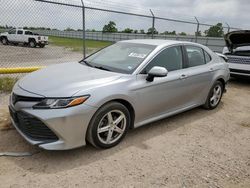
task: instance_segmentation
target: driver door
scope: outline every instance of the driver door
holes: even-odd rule
[[[16,29],[13,29],[9,31],[8,34],[9,34],[8,37],[7,37],[9,41],[14,41],[12,42],[16,41]]]
[[[144,69],[137,77],[137,81],[134,89],[136,92],[137,97],[136,100],[136,104],[138,111],[136,119],[137,122],[141,122],[146,121],[151,118],[159,117],[168,113],[174,112],[184,107],[188,102],[185,96],[185,82],[182,81],[184,59],[183,50],[181,46],[174,46],[165,49],[158,54]],[[166,77],[155,77],[153,82],[146,81],[147,74],[150,69],[155,66],[165,67],[169,72]]]

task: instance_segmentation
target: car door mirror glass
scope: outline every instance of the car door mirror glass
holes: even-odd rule
[[[168,70],[166,68],[157,66],[154,66],[148,73],[148,75],[146,79],[147,81],[152,82],[154,79],[154,77],[166,77],[168,73]]]

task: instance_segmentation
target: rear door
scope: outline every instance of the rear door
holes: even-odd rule
[[[197,46],[191,45],[185,45],[184,48],[186,62],[186,66],[184,70],[183,71],[182,80],[185,84],[185,97],[186,97],[188,101],[188,105],[186,106],[191,106],[200,105],[204,103],[207,97],[211,85],[213,74],[213,70],[209,64],[212,60],[210,55],[203,49]]]

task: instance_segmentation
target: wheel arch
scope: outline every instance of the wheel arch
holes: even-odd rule
[[[2,39],[6,38],[8,40],[7,36],[0,36],[0,41],[2,41]]]
[[[130,114],[131,118],[130,127],[128,128],[132,129],[134,128],[135,114],[135,110],[132,104],[132,103],[125,99],[120,97],[116,97],[118,98],[114,98],[106,100],[99,106],[95,113],[101,108],[109,103],[113,102],[117,102],[125,106],[128,110]]]
[[[35,38],[28,38],[28,42],[33,41],[37,42],[36,41]]]
[[[226,86],[226,82],[224,78],[220,77],[216,79],[216,81],[220,81],[222,83],[223,87],[223,91],[224,91]]]

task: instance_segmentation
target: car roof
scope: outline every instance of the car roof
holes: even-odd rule
[[[135,40],[131,40],[119,41],[122,42],[126,42],[138,44],[144,44],[149,45],[162,46],[162,45],[166,46],[176,44],[181,44],[185,43],[182,41],[170,40],[165,40],[161,39],[163,40],[155,39],[133,39]],[[190,42],[189,42],[184,42],[186,43],[195,44]]]

